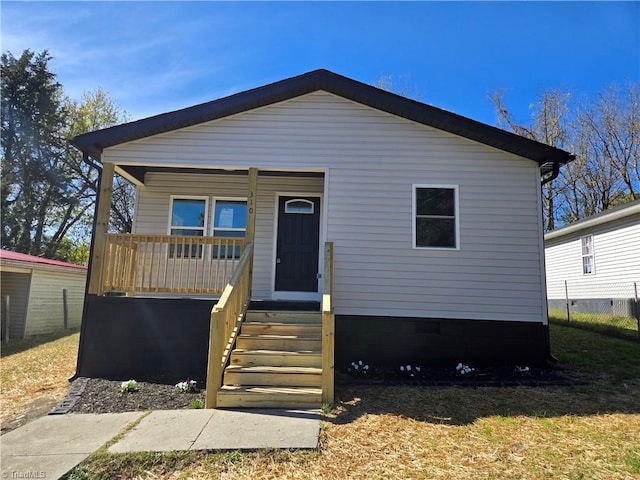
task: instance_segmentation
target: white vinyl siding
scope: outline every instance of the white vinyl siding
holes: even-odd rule
[[[273,255],[273,226],[276,192],[324,193],[324,232],[322,240],[335,242],[335,307],[338,314],[488,319],[544,322],[543,275],[541,261],[541,223],[538,202],[540,187],[539,169],[535,162],[323,92],[315,93],[208,123],[105,149],[102,161],[122,164],[214,168],[326,171],[326,187],[320,178],[259,177],[254,298],[270,298]],[[140,187],[136,223],[136,233],[157,233],[158,222],[166,225],[168,195],[246,195],[247,177],[206,175],[147,173],[145,185]],[[459,193],[459,249],[412,249],[412,184],[458,185]]]
[[[633,282],[640,284],[640,215],[635,215],[612,222],[596,226],[564,236],[555,238],[546,242],[546,256],[547,290],[550,299],[565,299],[564,281],[568,281],[569,295],[571,299],[634,298]],[[582,237],[593,236],[593,247],[596,265],[593,275],[583,275]]]
[[[21,263],[19,268],[30,273],[16,273],[9,271],[2,271],[2,294],[10,297],[11,320],[9,337],[14,339],[26,336],[49,333],[64,329],[64,310],[63,291],[67,290],[67,327],[72,328],[78,328],[81,323],[86,280],[86,270],[26,263]]]
[[[25,336],[41,334],[63,329],[64,325],[64,313],[63,290],[67,289],[68,313],[68,328],[78,328],[81,324],[86,278],[86,270],[58,269],[54,271],[44,270],[35,270],[32,277],[29,299]]]
[[[31,277],[31,273],[19,273],[2,271],[1,275],[2,289],[2,296],[9,296],[9,339],[23,338],[25,331],[25,323]]]

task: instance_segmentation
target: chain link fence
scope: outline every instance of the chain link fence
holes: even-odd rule
[[[550,319],[563,322],[594,326],[593,330],[610,331],[621,330],[622,336],[626,337],[633,336],[640,339],[640,307],[638,299],[638,290],[640,282],[612,283],[593,283],[589,281],[569,280],[558,282],[549,282],[547,286],[549,314]]]

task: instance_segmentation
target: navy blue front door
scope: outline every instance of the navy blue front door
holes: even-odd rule
[[[279,196],[276,258],[275,291],[308,292],[318,292],[318,268],[320,212],[320,197],[301,197]]]

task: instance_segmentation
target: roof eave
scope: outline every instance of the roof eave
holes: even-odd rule
[[[597,226],[637,214],[640,214],[640,202],[636,202],[628,206],[624,206],[614,211],[608,212],[606,211],[599,215],[589,218],[580,221],[552,231],[545,234],[544,239],[546,241],[555,239]]]
[[[77,136],[70,142],[78,149],[98,159],[104,149],[127,142],[199,124],[290,99],[316,91],[323,90],[373,108],[480,142],[538,162],[541,167],[548,162],[563,164],[572,161],[572,156],[567,152],[456,114],[397,95],[325,70],[316,70],[311,72],[209,102]]]

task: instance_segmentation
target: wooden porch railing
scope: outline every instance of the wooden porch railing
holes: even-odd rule
[[[335,330],[335,317],[333,305],[333,266],[334,246],[333,242],[326,242],[324,249],[323,295],[322,298],[322,402],[333,405],[334,401],[334,352]]]
[[[206,408],[217,408],[217,393],[222,384],[222,375],[232,349],[250,300],[251,290],[251,261],[253,254],[253,243],[249,243],[246,247],[232,278],[226,286],[219,300],[212,310],[211,317],[206,392]]]
[[[245,242],[244,238],[122,234],[107,234],[103,266],[100,283],[100,294],[112,292],[124,292],[130,295],[142,293],[221,294],[225,286],[239,263]]]

